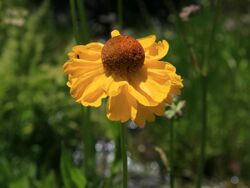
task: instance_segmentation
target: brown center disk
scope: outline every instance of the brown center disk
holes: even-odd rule
[[[112,38],[107,41],[102,50],[102,59],[103,65],[106,71],[110,74],[127,75],[128,73],[132,73],[137,71],[143,66],[145,57],[144,49],[143,48],[137,40],[129,36],[124,35],[120,35]]]

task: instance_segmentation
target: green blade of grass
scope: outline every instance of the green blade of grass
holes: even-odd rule
[[[79,29],[77,21],[77,16],[76,9],[75,0],[70,0],[70,11],[72,20],[73,28],[74,36],[77,44],[81,44],[80,43],[81,39],[80,41]]]
[[[79,26],[80,32],[80,39],[82,43],[86,43],[89,42],[90,38],[89,28],[88,27],[86,11],[85,6],[85,1],[83,0],[76,0],[78,10],[79,14],[79,18],[80,22]]]

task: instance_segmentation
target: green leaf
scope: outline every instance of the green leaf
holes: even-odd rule
[[[69,171],[70,171],[70,158],[69,154],[64,151],[64,148],[61,155],[60,166],[60,168],[63,181],[65,188],[72,188],[71,183]]]
[[[9,184],[9,188],[29,188],[30,187],[29,184],[28,177],[21,177],[17,179],[18,180],[13,181]]]
[[[40,185],[39,188],[53,188],[57,187],[55,182],[56,182],[54,173],[52,172],[51,172],[42,180]]]
[[[69,152],[68,152],[64,149],[63,148],[62,152],[60,164],[61,173],[64,185],[65,188],[85,188],[87,183],[85,176],[81,170],[77,168],[72,164],[72,160]]]
[[[1,176],[10,177],[11,175],[11,168],[9,163],[5,158],[1,158],[0,161],[0,172]]]
[[[74,168],[70,170],[70,174],[73,182],[76,186],[78,188],[85,188],[87,183],[86,179],[82,172],[83,171],[78,170],[80,169]]]

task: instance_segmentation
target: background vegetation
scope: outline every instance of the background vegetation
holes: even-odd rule
[[[91,115],[91,131],[93,132],[96,158],[96,170],[84,171],[83,167],[86,162],[84,157],[82,139],[85,135],[83,109],[70,97],[62,67],[67,58],[66,54],[75,43],[73,35],[73,29],[69,12],[69,2],[65,0],[38,0],[34,1],[22,0],[0,0],[0,7],[0,150],[0,188],[22,188],[101,187],[118,187],[121,177],[119,154],[116,153],[115,146],[117,142],[118,125],[107,120],[105,114],[105,105],[99,109],[93,109]],[[250,170],[250,94],[250,52],[250,15],[249,11],[250,5],[248,0],[235,1],[231,0],[225,0],[219,3],[216,18],[215,33],[208,64],[208,130],[207,155],[205,161],[205,179],[204,184],[211,186],[228,187],[250,187]],[[181,1],[157,1],[129,0],[123,2],[124,22],[124,28],[123,32],[138,37],[155,33],[159,39],[167,39],[170,44],[170,50],[165,60],[173,63],[177,68],[177,72],[183,77],[185,86],[179,100],[185,100],[186,104],[181,118],[174,122],[176,132],[175,143],[175,164],[177,183],[183,187],[192,186],[197,174],[197,163],[200,143],[201,89],[200,79],[193,66],[189,50],[194,50],[197,60],[201,62],[209,40],[208,36],[215,11],[209,2],[185,0]],[[169,122],[164,118],[158,118],[156,122],[149,124],[143,129],[137,129],[132,124],[129,128],[129,159],[130,187],[167,187],[169,177],[167,168],[164,160],[164,154],[168,159],[169,145]],[[104,42],[110,35],[110,31],[117,26],[117,2],[113,0],[104,1],[86,0],[85,4],[87,16],[88,25],[92,40]],[[192,3],[200,4],[200,10],[190,17],[186,23],[178,19],[175,12],[179,13],[181,9]],[[155,150],[156,146],[160,148],[160,152]]]

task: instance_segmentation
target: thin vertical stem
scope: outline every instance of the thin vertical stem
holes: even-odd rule
[[[118,21],[119,29],[122,29],[123,25],[123,1],[121,0],[117,0],[117,7],[118,17]]]
[[[203,68],[200,76],[201,80],[201,108],[202,112],[201,117],[202,122],[201,133],[201,140],[199,164],[197,181],[196,188],[201,188],[202,184],[204,167],[205,159],[206,155],[206,151],[207,131],[207,81],[207,73],[209,57],[211,56],[211,52],[212,46],[214,42],[215,31],[216,27],[218,11],[219,11],[218,0],[214,1],[216,2],[211,2],[211,6],[214,11],[215,8],[215,13],[213,14],[211,30],[209,31],[210,35],[208,43],[206,52],[204,56],[203,64]]]
[[[127,161],[127,141],[126,128],[125,124],[121,124],[120,127],[120,149],[122,157],[122,162],[123,166],[122,170],[123,176],[123,188],[127,188],[128,186],[128,178]],[[118,23],[119,29],[122,29],[123,27],[123,1],[121,0],[117,0],[117,5]]]
[[[172,121],[170,121],[170,143],[169,141],[170,147],[170,188],[174,188],[174,161],[175,163],[174,158],[174,122]]]
[[[219,10],[218,0],[215,0],[215,2],[213,1],[209,2],[211,3],[211,9],[215,11],[210,11],[215,13],[213,13],[211,29],[209,32],[209,36],[208,45],[206,47],[204,56],[203,61],[204,65],[203,63],[203,74],[205,74],[207,73],[209,57],[210,57],[212,48],[213,48],[213,44],[215,35],[217,19],[218,14]]]
[[[123,188],[127,188],[128,186],[128,175],[127,158],[127,137],[126,128],[125,124],[121,124],[120,126],[120,130],[121,146],[122,157],[123,167]]]
[[[77,16],[76,9],[75,0],[70,0],[70,9],[72,21],[73,27],[74,36],[77,44],[80,44],[80,40],[79,29],[77,22]]]
[[[84,147],[83,148],[83,153],[85,158],[84,163],[85,174],[86,174],[88,178],[94,178],[95,172],[95,150],[94,141],[91,123],[90,121],[91,111],[89,107],[85,108],[83,108],[83,116],[81,130],[82,138]],[[80,0],[77,0],[77,7],[75,1],[76,0],[70,0],[70,8],[73,26],[74,36],[77,44],[79,44],[83,42],[88,42],[88,33],[86,17],[85,12],[84,2]],[[77,20],[77,9],[78,11],[80,16],[80,20],[82,25],[84,29],[77,24],[79,24]],[[81,32],[84,31],[82,35],[80,37],[80,29],[81,27]],[[83,38],[85,39],[80,39]]]
[[[80,27],[80,34],[81,32],[80,38],[82,43],[86,43],[88,42],[90,37],[89,35],[89,31],[88,27],[86,11],[85,6],[85,0],[76,0],[78,11],[79,9],[79,13]]]
[[[199,188],[201,188],[202,184],[203,174],[204,165],[206,153],[207,127],[207,76],[203,75],[202,74],[201,78],[202,96],[201,100],[202,99],[201,103],[202,107],[202,119],[201,136],[201,144],[199,162],[199,167],[198,172],[197,183],[196,187]]]
[[[81,131],[83,146],[83,150],[84,162],[83,160],[85,175],[86,173],[87,178],[90,179],[94,178],[95,172],[95,150],[93,137],[93,133],[91,124],[90,119],[90,108],[88,107],[86,108],[82,107],[83,116],[82,120]]]

